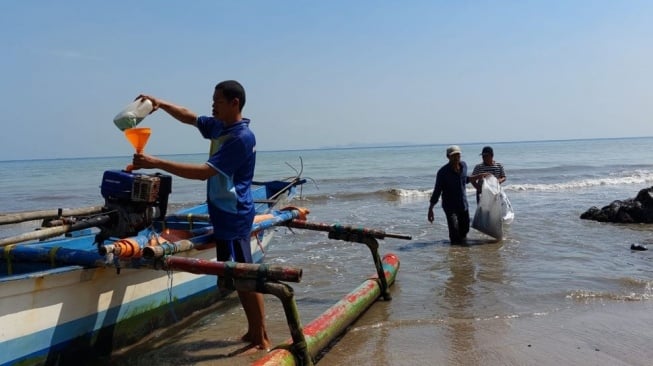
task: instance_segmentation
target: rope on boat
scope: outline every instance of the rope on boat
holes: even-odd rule
[[[4,247],[4,255],[7,262],[7,273],[10,275],[14,274],[13,273],[13,268],[11,258],[11,250],[17,245],[15,244],[12,245],[8,245]]]
[[[51,267],[56,267],[56,254],[60,247],[56,246],[54,247],[52,247],[49,252],[50,262]]]

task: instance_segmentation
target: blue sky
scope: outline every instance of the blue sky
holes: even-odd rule
[[[238,79],[249,93],[244,115],[251,118],[260,151],[357,145],[424,144],[647,136],[653,135],[653,2],[645,1],[257,1],[12,1],[0,1],[0,126],[0,160],[131,155],[132,149],[111,119],[140,93],[151,94],[190,108],[199,114],[210,114],[212,87],[221,80]],[[146,118],[141,125],[154,131],[145,152],[156,154],[203,153],[209,148],[193,128],[178,123],[161,111]]]

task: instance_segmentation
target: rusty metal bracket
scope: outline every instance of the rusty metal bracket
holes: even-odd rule
[[[265,281],[261,284],[260,280],[242,279],[234,279],[234,283],[236,290],[240,291],[259,292],[265,294],[270,294],[279,298],[282,304],[293,342],[292,343],[289,350],[295,357],[298,365],[303,366],[313,366],[314,362],[310,355],[303,330],[297,305],[295,300],[293,288],[286,284],[276,281]]]

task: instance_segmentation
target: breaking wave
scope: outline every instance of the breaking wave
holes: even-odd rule
[[[565,182],[545,184],[507,184],[503,186],[505,191],[564,191],[578,189],[589,188],[599,186],[637,185],[644,185],[653,184],[653,172],[646,170],[639,170],[625,175],[614,174],[610,176],[595,178],[572,180]]]
[[[612,176],[578,179],[552,183],[506,183],[502,188],[507,192],[543,192],[570,191],[580,189],[584,189],[601,186],[614,186],[631,185],[646,186],[653,185],[653,172],[646,170],[639,170],[625,175],[612,174]],[[354,186],[348,191],[305,195],[308,200],[353,200],[377,197],[379,199],[391,201],[399,200],[403,201],[407,200],[429,198],[433,190],[432,186],[416,188],[407,188],[399,187],[380,189],[365,191],[366,187],[375,185],[362,185]],[[468,196],[475,194],[475,189],[469,184],[466,191]]]

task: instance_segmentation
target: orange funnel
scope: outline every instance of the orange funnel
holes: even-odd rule
[[[132,145],[135,149],[137,154],[142,154],[145,147],[147,143],[151,133],[151,128],[130,128],[123,131],[127,139]]]

